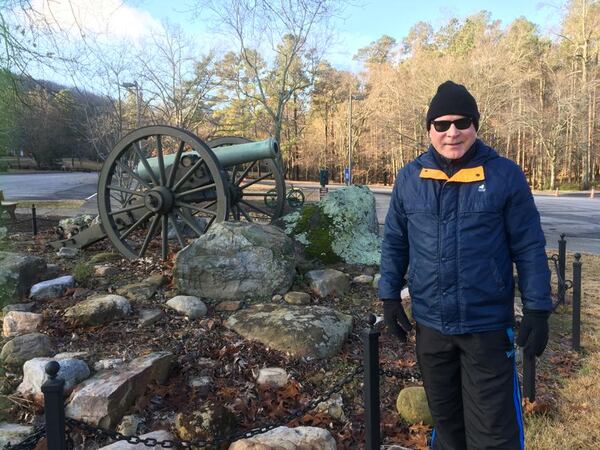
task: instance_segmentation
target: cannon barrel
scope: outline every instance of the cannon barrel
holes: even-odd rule
[[[227,168],[239,164],[266,159],[276,159],[279,155],[279,145],[275,139],[271,138],[262,141],[219,147],[212,149],[222,168]],[[156,177],[158,177],[159,171],[158,158],[154,157],[147,160]],[[137,167],[137,172],[139,176],[145,179],[150,179],[146,169],[141,161]],[[170,167],[173,163],[176,155],[174,154],[164,155],[164,164],[166,168]],[[194,155],[198,155],[197,151],[191,151],[180,154],[182,161],[185,156]]]

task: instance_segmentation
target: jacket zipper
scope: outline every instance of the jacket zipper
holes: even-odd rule
[[[440,317],[442,328],[444,328],[444,324],[443,311],[444,301],[441,284],[442,285],[441,275],[442,271],[441,253],[442,251],[441,245],[442,223],[442,200],[444,189],[448,182],[447,180],[442,183],[440,191],[439,199],[438,204],[438,247],[437,251],[438,257],[438,294],[441,300],[440,303]]]

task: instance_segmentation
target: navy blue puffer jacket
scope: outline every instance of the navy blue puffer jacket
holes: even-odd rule
[[[446,334],[461,334],[502,329],[514,324],[514,296],[513,261],[516,265],[524,308],[534,310],[547,310],[551,309],[550,286],[550,273],[545,252],[545,242],[537,209],[523,173],[515,163],[498,155],[494,150],[477,139],[475,155],[467,164],[450,178],[437,166],[432,147],[399,171],[392,195],[384,230],[379,288],[379,297],[383,299],[398,299],[407,268],[413,315],[416,321]]]

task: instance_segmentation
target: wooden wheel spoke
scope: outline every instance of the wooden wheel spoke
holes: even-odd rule
[[[116,161],[117,166],[121,168],[121,170],[125,172],[129,175],[134,178],[141,184],[148,189],[152,189],[152,187],[144,180],[136,174],[130,169],[122,163],[118,161]]]
[[[115,190],[120,192],[127,193],[133,196],[138,196],[143,197],[144,193],[141,191],[135,191],[130,189],[126,189],[119,186],[113,185],[108,185],[107,188],[111,190]]]
[[[181,214],[180,216],[185,223],[189,227],[199,236],[201,236],[204,232],[205,231],[199,229],[198,225],[192,220],[188,219],[185,214]]]
[[[171,218],[177,239],[181,248],[184,248],[185,246],[181,232],[179,229],[179,226],[177,222],[176,217],[172,212],[169,216]]]
[[[189,209],[194,211],[201,212],[208,214],[212,216],[216,216],[216,212],[208,209],[195,206],[184,202],[178,201],[176,201],[175,204],[177,207]]]
[[[190,167],[190,168],[184,175],[175,185],[172,189],[172,191],[176,192],[181,185],[191,176],[193,172],[199,168],[201,164],[205,164],[205,163],[204,159],[200,158]]]
[[[167,183],[167,178],[165,169],[162,142],[161,135],[157,135],[157,144],[158,162],[159,168],[160,184],[165,187]]]
[[[176,193],[174,197],[177,198],[183,197],[183,196],[195,193],[204,191],[215,187],[216,186],[215,182],[210,184],[206,185],[188,190],[183,192]]]
[[[248,214],[243,209],[239,207],[239,204],[237,207],[240,212],[241,212],[245,219],[249,222],[254,222]]]
[[[144,203],[136,205],[135,205],[121,209],[109,212],[108,215],[111,216],[122,213],[144,208],[146,207]]]
[[[162,240],[161,253],[162,259],[163,261],[167,259],[168,253],[168,217],[166,214],[162,216]]]
[[[140,147],[138,142],[134,142],[132,146],[133,146],[135,152],[147,171],[155,186],[159,184],[157,179],[145,156],[143,154]]]
[[[177,171],[183,150],[185,145],[185,141],[181,141],[179,146],[173,163],[171,166],[168,179],[167,186],[167,187],[171,188],[174,182]]]
[[[241,188],[242,190],[259,182],[273,175],[272,172],[270,172],[250,182],[240,186],[240,190]]]
[[[241,201],[239,202],[244,204],[250,208],[256,211],[269,217],[271,217],[274,215],[264,210],[263,209],[251,204],[252,203],[247,202],[242,199]]]
[[[129,228],[121,235],[120,234],[120,239],[124,239],[136,229],[154,213],[151,211],[149,211],[145,214],[139,219]]]
[[[139,253],[138,252],[138,257],[143,257],[144,253],[145,253],[148,246],[156,231],[157,226],[160,215],[156,214],[154,217],[149,230],[148,233],[145,238],[142,246]]]
[[[238,179],[234,181],[235,184],[239,186],[241,182],[246,176],[252,168],[256,165],[257,161],[253,161],[252,163],[248,165],[248,166],[242,173]]]

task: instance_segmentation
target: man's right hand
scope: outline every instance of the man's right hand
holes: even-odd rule
[[[400,300],[388,299],[382,299],[384,314],[384,322],[388,331],[395,336],[402,342],[406,342],[407,338],[407,334],[412,328],[412,327]]]

